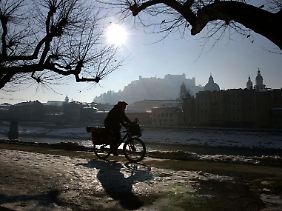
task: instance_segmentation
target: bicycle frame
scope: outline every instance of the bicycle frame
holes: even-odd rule
[[[133,128],[127,127],[125,127],[125,130],[121,131],[121,137],[120,141],[117,143],[119,148],[122,143],[123,143],[122,151],[125,156],[128,160],[132,162],[136,162],[140,161],[145,157],[146,151],[146,147],[143,141],[139,138],[141,135],[141,131],[139,125],[135,125]],[[98,158],[102,159],[106,159],[110,154],[112,152],[111,147],[113,138],[105,128],[92,128],[88,127],[86,132],[92,132],[92,140],[94,147],[94,152]]]

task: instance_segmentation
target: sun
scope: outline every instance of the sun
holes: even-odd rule
[[[113,23],[107,28],[106,35],[108,43],[117,47],[119,47],[125,44],[127,40],[127,32],[125,28],[121,25]]]

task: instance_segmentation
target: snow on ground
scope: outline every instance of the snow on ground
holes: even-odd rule
[[[157,200],[153,203],[144,204],[142,210],[163,210],[159,207],[168,205],[170,197],[159,200],[154,199],[155,196],[161,197],[173,195],[181,196],[179,195],[194,193],[200,181],[232,182],[233,177],[217,175],[208,173],[193,171],[175,171],[167,169],[160,169],[144,165],[145,166],[134,164],[131,166],[116,162],[109,162],[94,160],[89,160],[64,156],[0,149],[0,166],[5,170],[0,172],[1,180],[0,205],[11,209],[20,210],[69,210],[69,206],[75,207],[84,210],[109,210],[115,208],[115,210],[126,210],[132,206],[141,207],[140,198],[148,200]],[[135,204],[129,204],[130,200],[135,200]],[[60,207],[56,202],[60,202]]]
[[[282,149],[282,131],[278,132],[262,131],[247,131],[215,129],[162,129],[144,128],[142,134],[142,141],[149,143],[180,144],[189,145],[219,146],[239,147],[254,148]],[[73,140],[77,139],[82,140],[90,140],[90,133],[86,132],[85,128],[75,128],[53,129],[49,129],[38,127],[19,127],[19,133],[23,135],[41,135],[45,137],[56,137],[57,141],[55,139],[49,140],[50,142],[61,142],[62,140]],[[8,127],[0,127],[0,132],[3,137],[8,133]],[[46,138],[45,141],[49,141]]]
[[[147,164],[131,164],[116,162],[109,162],[57,155],[0,149],[0,209],[6,208],[23,211],[34,210],[102,210],[138,210],[142,211],[161,210],[188,210],[192,207],[197,210],[281,210],[282,202],[280,192],[275,192],[276,188],[269,185],[276,181],[269,178],[255,179],[251,182],[240,177],[217,174],[213,174],[201,171],[195,171],[164,169],[153,167]]]
[[[193,145],[221,146],[240,147],[246,147],[251,148],[256,147],[261,148],[265,148],[282,149],[282,132],[275,132],[275,133],[255,131],[247,131],[225,130],[218,130],[198,129],[194,130],[190,129],[189,130],[171,129],[160,129],[156,130],[152,129],[145,130],[142,137],[146,142],[166,143],[171,143]]]

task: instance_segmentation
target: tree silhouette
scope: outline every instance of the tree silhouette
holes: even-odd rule
[[[249,29],[265,37],[282,49],[282,32],[281,28],[282,16],[282,0],[276,0],[253,1],[249,0],[170,0],[116,0],[109,4],[116,6],[122,6],[124,14],[128,15],[126,12],[130,11],[134,17],[138,15],[144,25],[156,27],[158,24],[160,32],[169,33],[176,29],[191,29],[191,35],[195,35],[199,33],[208,26],[213,25],[209,31],[208,36],[212,36],[222,28],[232,27],[233,29],[249,38],[251,37]],[[141,12],[147,15],[156,16],[161,17],[155,19],[159,22],[155,23],[145,24],[141,17]]]
[[[43,0],[39,1],[33,0],[1,0],[0,3],[0,61],[0,90],[10,82],[13,86],[19,83],[29,83],[33,80],[39,83],[46,83],[63,77],[72,75],[77,82],[87,82],[89,81],[98,83],[101,79],[119,67],[120,65],[116,58],[116,49],[110,46],[103,45],[101,39],[103,34],[102,27],[103,16],[99,12],[92,1],[74,0]]]

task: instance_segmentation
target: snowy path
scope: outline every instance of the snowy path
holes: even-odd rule
[[[9,150],[0,150],[0,167],[1,165],[0,178],[0,206],[18,210],[37,210],[41,209],[54,210],[62,210],[79,208],[80,209],[89,209],[98,210],[110,208],[124,209],[139,208],[142,210],[151,210],[155,208],[166,204],[168,199],[156,200],[158,197],[163,196],[174,190],[175,194],[185,192],[195,193],[196,181],[201,180],[214,180],[219,181],[230,180],[233,178],[216,175],[187,171],[176,171],[160,169],[142,165],[129,167],[117,162],[109,163],[102,161],[81,159],[64,156],[43,154]]]
[[[208,173],[200,171],[190,171],[155,168],[144,164],[125,164],[118,162],[108,162],[64,156],[12,150],[0,149],[0,209],[4,207],[16,210],[108,210],[187,210],[187,207],[204,210],[226,210],[231,208],[235,210],[259,210],[264,207],[282,208],[281,196],[272,194],[268,188],[268,192],[261,190],[255,191],[253,183],[251,188],[240,178],[239,180],[233,177]],[[270,182],[262,180],[264,185]],[[164,159],[157,162],[166,162]]]

